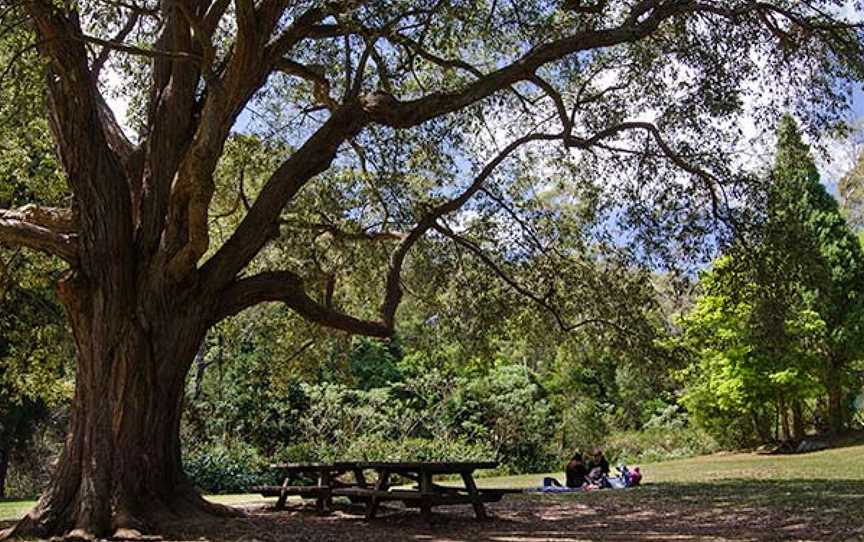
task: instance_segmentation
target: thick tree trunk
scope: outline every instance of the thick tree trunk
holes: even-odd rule
[[[185,377],[207,327],[194,311],[200,310],[194,303],[184,304],[178,298],[176,312],[149,312],[146,306],[128,309],[126,321],[105,322],[105,301],[129,299],[120,295],[109,298],[68,282],[60,291],[75,334],[78,356],[75,394],[70,430],[65,449],[50,487],[33,510],[7,534],[24,537],[64,535],[75,538],[114,536],[128,537],[156,530],[165,522],[204,513],[226,513],[227,509],[205,502],[188,481],[182,469],[179,430]],[[167,303],[153,304],[164,307]]]
[[[6,482],[9,460],[9,450],[7,450],[4,443],[0,443],[0,499],[5,498],[6,494]]]

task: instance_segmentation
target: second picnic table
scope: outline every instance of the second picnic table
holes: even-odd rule
[[[387,501],[401,501],[407,507],[419,507],[426,521],[431,521],[431,509],[436,506],[466,504],[471,504],[478,519],[487,519],[484,503],[500,501],[504,494],[522,492],[517,489],[478,489],[473,476],[474,471],[482,469],[493,469],[499,465],[495,462],[337,462],[333,463],[291,463],[270,466],[285,473],[284,483],[280,486],[259,486],[252,489],[266,496],[277,496],[276,509],[282,509],[289,495],[298,495],[315,499],[318,511],[326,514],[331,509],[333,496],[348,497],[353,503],[365,503],[367,519],[375,519],[380,503]],[[437,475],[460,475],[464,487],[437,485],[432,478]],[[390,484],[396,476],[411,480],[417,484],[414,488],[394,487]],[[294,485],[295,480],[302,475],[311,476],[318,480],[316,485]],[[374,470],[377,474],[375,485],[371,486],[366,479],[364,470]],[[337,479],[345,474],[353,474],[353,482]]]

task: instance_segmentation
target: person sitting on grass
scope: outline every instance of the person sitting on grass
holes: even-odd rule
[[[581,489],[585,484],[588,471],[583,461],[581,453],[575,452],[570,461],[565,466],[566,487],[572,489]],[[563,487],[557,479],[550,477],[546,477],[543,482],[543,487]]]
[[[586,477],[587,480],[591,485],[599,487],[606,487],[605,480],[609,474],[610,470],[610,466],[601,449],[596,448],[592,457],[588,462],[587,469],[588,473]]]

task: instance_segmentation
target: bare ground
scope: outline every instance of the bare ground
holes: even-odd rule
[[[258,506],[251,508],[246,518],[198,524],[182,523],[165,533],[168,539],[182,541],[302,541],[373,542],[396,541],[450,542],[472,541],[495,542],[658,541],[742,541],[811,540],[864,541],[864,508],[844,508],[826,509],[817,498],[812,506],[760,505],[749,499],[718,499],[716,493],[699,499],[699,488],[685,487],[676,493],[672,486],[627,492],[606,492],[602,495],[557,496],[537,495],[511,496],[501,503],[487,506],[493,517],[490,521],[480,522],[474,519],[471,508],[466,506],[437,508],[432,526],[424,524],[416,510],[406,510],[392,503],[379,519],[367,523],[359,514],[361,510],[340,509],[328,516],[318,516],[311,509],[299,507],[279,512]]]

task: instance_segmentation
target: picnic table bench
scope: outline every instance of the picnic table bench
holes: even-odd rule
[[[273,486],[254,486],[251,490],[264,496],[273,497],[278,497],[275,507],[279,510],[283,509],[288,497],[293,495],[315,499],[317,511],[324,513],[329,512],[332,507],[332,492],[333,488],[363,487],[367,485],[362,469],[358,468],[356,462],[337,462],[333,463],[298,463],[276,464],[269,466],[274,469],[285,473],[283,485]],[[294,482],[302,475],[310,475],[318,482],[312,485],[299,485]],[[341,482],[336,478],[347,473],[352,473],[354,477],[354,483],[347,483]]]

